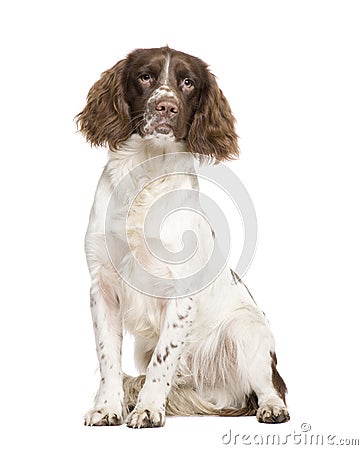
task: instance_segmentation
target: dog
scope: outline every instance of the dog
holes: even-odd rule
[[[85,240],[86,255],[91,279],[90,301],[100,372],[100,383],[93,407],[85,416],[85,424],[92,426],[127,424],[130,428],[159,427],[164,425],[166,415],[206,415],[239,416],[256,415],[259,422],[280,423],[290,420],[285,401],[286,386],[277,369],[274,339],[267,321],[238,275],[227,267],[205,264],[216,245],[214,232],[203,216],[198,197],[198,180],[195,174],[195,161],[203,158],[214,163],[238,158],[238,139],[230,106],[209,69],[201,59],[166,47],[149,49],[137,49],[104,73],[89,91],[86,106],[76,117],[78,128],[92,146],[108,146],[109,158],[97,187]],[[123,374],[121,363],[122,338],[125,330],[135,336],[135,363],[141,375],[136,378]],[[186,230],[198,237],[198,246],[193,258],[185,257],[185,251],[191,251],[195,242],[191,239],[183,246]],[[171,210],[178,215],[173,221],[168,214]]]

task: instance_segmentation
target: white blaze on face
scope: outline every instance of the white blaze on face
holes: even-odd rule
[[[157,104],[159,99],[163,98],[164,99],[170,98],[176,100],[178,100],[174,92],[169,86],[169,81],[170,61],[171,59],[170,54],[167,54],[165,60],[164,66],[160,78],[161,86],[154,91],[151,95],[147,102],[146,110],[144,116],[145,123],[144,130],[147,134],[154,132],[154,129],[156,118],[153,105]]]
[[[162,80],[163,80],[162,84],[167,86],[168,84],[169,78],[169,74],[170,58],[170,54],[167,54],[165,63],[164,67]]]

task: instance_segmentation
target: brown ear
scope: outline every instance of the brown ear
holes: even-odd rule
[[[122,74],[125,64],[125,60],[122,60],[110,69],[104,72],[101,76],[100,80],[93,85],[88,94],[87,103],[83,111],[76,116],[77,127],[91,144],[97,146],[108,144],[110,150],[115,151],[119,145],[130,137],[131,131],[129,108],[124,99],[124,92],[122,84]]]
[[[235,120],[228,102],[222,92],[219,88],[213,75],[209,72],[207,83],[201,95],[199,108],[196,112],[188,134],[187,141],[188,146],[191,152],[213,157],[218,161],[233,159],[237,158],[239,154],[238,145],[238,137],[235,131]]]

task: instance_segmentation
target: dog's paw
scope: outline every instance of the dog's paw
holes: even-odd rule
[[[111,426],[120,425],[123,423],[122,416],[122,409],[117,407],[103,407],[101,408],[96,408],[89,410],[86,414],[84,418],[84,424],[87,426]]]
[[[259,422],[264,423],[283,423],[289,421],[290,417],[288,412],[286,408],[281,406],[269,404],[265,404],[260,407],[257,412],[256,417]]]
[[[128,416],[126,419],[126,425],[131,428],[147,428],[160,427],[164,426],[165,422],[165,412],[160,409],[147,409],[136,407]]]

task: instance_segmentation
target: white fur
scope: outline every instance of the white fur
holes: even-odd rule
[[[169,80],[169,76],[170,58],[170,54],[167,54],[166,59],[165,57],[165,62],[163,76],[163,83],[164,85],[168,85]]]
[[[181,236],[185,230],[192,230],[198,238],[199,250],[190,260],[177,266],[159,260],[146,251],[143,225],[145,216],[153,202],[163,194],[181,189],[198,189],[196,177],[192,175],[194,170],[193,156],[186,152],[185,144],[161,137],[143,139],[135,134],[116,152],[111,152],[97,188],[86,237],[86,253],[92,281],[91,294],[91,305],[101,376],[99,391],[93,409],[86,415],[86,424],[121,423],[123,404],[121,354],[122,333],[125,328],[136,337],[135,360],[139,370],[147,376],[134,410],[126,420],[131,427],[145,426],[145,420],[156,426],[164,425],[165,416],[165,402],[172,385],[191,384],[199,395],[219,408],[243,406],[246,397],[253,391],[257,394],[261,411],[274,408],[281,412],[285,406],[272,384],[270,352],[274,352],[274,340],[264,316],[257,307],[244,285],[235,281],[228,267],[224,267],[215,280],[198,293],[178,296],[178,292],[174,291],[173,280],[199,270],[215,244],[208,223],[200,214],[180,211],[177,221],[167,220],[156,239],[172,253],[181,250]],[[132,287],[135,261],[139,261],[147,270],[170,281],[163,296],[149,296]],[[129,185],[129,191],[117,192],[119,183],[132,169],[153,157],[172,154],[162,166],[157,158],[154,174],[151,162],[144,177],[158,176],[157,180],[147,185],[143,185],[142,176]],[[123,200],[134,195],[141,189],[142,193],[136,199],[131,210],[125,210]],[[121,254],[125,238],[131,251]],[[172,172],[180,172],[179,176],[167,177]],[[106,229],[112,236],[109,240],[105,235]]]

